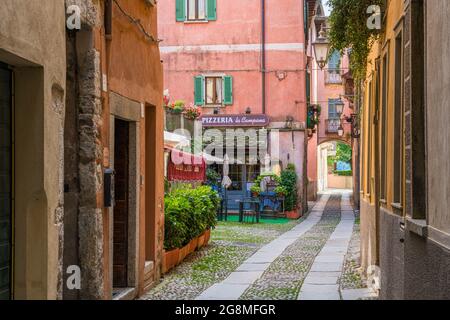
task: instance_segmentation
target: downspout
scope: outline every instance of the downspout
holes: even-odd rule
[[[262,87],[262,113],[266,115],[266,33],[265,35],[266,31],[265,10],[266,12],[265,4],[265,0],[261,0],[261,65]]]

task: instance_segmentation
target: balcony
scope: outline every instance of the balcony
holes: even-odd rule
[[[326,72],[325,73],[325,83],[328,84],[342,84],[343,82],[341,74],[341,70],[331,70],[331,69]]]
[[[341,126],[341,120],[339,119],[326,119],[325,121],[326,129],[326,133],[329,134],[337,134],[338,132],[339,127]]]

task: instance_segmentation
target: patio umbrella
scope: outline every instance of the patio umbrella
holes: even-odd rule
[[[231,186],[232,182],[228,175],[229,175],[229,158],[227,154],[226,154],[223,161],[223,175],[222,186],[226,189],[227,189]]]

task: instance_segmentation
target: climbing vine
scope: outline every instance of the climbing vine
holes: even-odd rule
[[[330,29],[328,33],[328,37],[331,44],[331,48],[330,52],[337,50],[342,53],[347,49],[351,49],[350,60],[350,67],[356,80],[360,80],[365,78],[367,63],[367,59],[373,44],[376,40],[381,30],[375,29],[368,29],[367,22],[370,16],[367,12],[368,7],[374,5],[379,5],[383,13],[386,0],[328,0],[328,4],[332,10],[329,19]]]

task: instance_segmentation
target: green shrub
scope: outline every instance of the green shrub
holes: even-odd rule
[[[282,171],[281,176],[281,186],[286,190],[285,201],[285,211],[291,211],[295,209],[297,205],[297,200],[298,196],[297,189],[297,176],[294,165],[288,165],[286,170]]]
[[[217,223],[216,217],[217,211],[220,201],[218,194],[208,186],[203,186],[193,189],[191,186],[187,185],[181,187],[167,195],[165,198],[165,237],[164,246],[166,250],[182,247],[201,234],[207,229],[215,227]]]
[[[344,171],[340,171],[334,170],[333,173],[339,176],[352,176],[353,174],[352,170]]]

